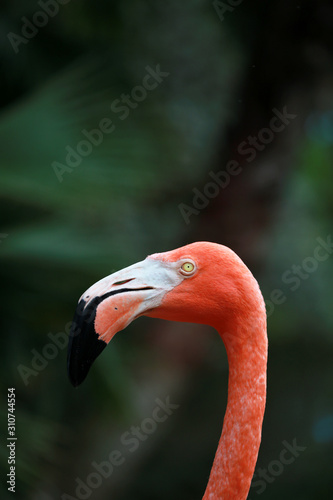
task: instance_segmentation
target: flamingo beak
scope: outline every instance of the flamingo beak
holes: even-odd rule
[[[83,382],[93,362],[104,349],[116,333],[123,329],[135,319],[140,316],[157,307],[162,301],[165,294],[180,282],[180,278],[174,272],[173,267],[159,260],[147,257],[145,260],[110,275],[91,286],[81,297],[78,303],[74,317],[69,338],[67,366],[69,378],[73,386],[77,386]]]

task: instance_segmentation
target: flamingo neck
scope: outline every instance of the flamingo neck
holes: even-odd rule
[[[262,307],[260,314],[254,314],[247,318],[245,323],[238,323],[231,333],[219,332],[224,342],[227,352],[229,367],[228,401],[221,436],[213,464],[208,484],[202,500],[246,500],[249,491],[257,459],[261,438],[261,431],[266,399],[267,336],[266,331],[266,317]]]

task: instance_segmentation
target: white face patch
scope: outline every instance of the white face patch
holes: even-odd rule
[[[93,298],[97,296],[101,296],[113,290],[131,289],[143,294],[142,310],[153,308],[158,306],[161,302],[165,293],[172,290],[186,278],[180,271],[181,266],[187,259],[182,259],[176,262],[168,262],[148,257],[142,261],[114,273],[102,279],[93,285],[81,296],[79,300],[83,299],[86,307]]]

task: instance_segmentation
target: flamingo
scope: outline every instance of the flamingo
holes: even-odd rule
[[[225,345],[229,366],[228,399],[221,435],[203,500],[245,500],[248,494],[258,455],[266,397],[267,342],[265,305],[258,283],[241,259],[228,247],[213,242],[195,242],[171,251],[150,255],[144,260],[112,274],[94,284],[83,294],[78,302],[68,346],[68,374],[71,382],[75,387],[84,380],[93,362],[111,340],[115,334],[141,315],[175,321],[190,322],[210,325],[217,330]]]

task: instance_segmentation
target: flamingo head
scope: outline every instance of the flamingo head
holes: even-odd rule
[[[196,242],[172,251],[150,255],[144,260],[105,277],[90,287],[80,298],[76,310],[71,330],[68,348],[68,374],[73,385],[77,386],[84,380],[93,362],[117,332],[123,329],[135,319],[142,315],[169,320],[208,324],[214,326],[224,317],[227,325],[228,318],[235,316],[238,308],[244,307],[246,293],[244,286],[250,274],[246,267],[233,251],[221,245],[207,242]]]

